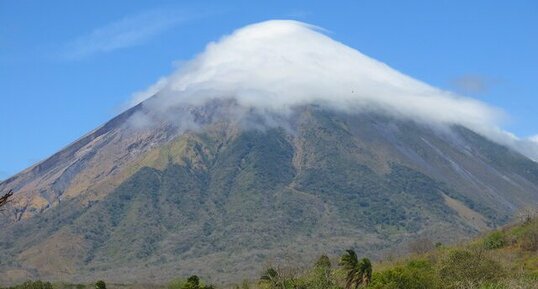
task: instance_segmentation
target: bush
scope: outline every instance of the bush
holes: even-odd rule
[[[215,288],[211,285],[206,285],[200,280],[198,276],[194,275],[191,275],[187,280],[181,279],[177,279],[169,283],[167,287],[169,289],[212,289]]]
[[[334,284],[334,281],[332,277],[331,270],[332,265],[330,260],[327,255],[322,255],[317,261],[314,266],[308,279],[306,282],[308,288],[313,289],[323,289],[332,288]]]
[[[483,244],[485,248],[489,250],[494,249],[496,249],[504,247],[506,243],[504,234],[500,231],[497,231],[490,233],[484,240]]]
[[[104,281],[100,280],[96,282],[95,288],[98,289],[106,289],[106,285]]]
[[[504,271],[500,264],[489,258],[481,251],[477,251],[473,252],[465,250],[456,250],[449,253],[447,257],[440,262],[439,275],[444,288],[459,288],[462,286],[473,286],[477,287],[485,283],[490,282],[492,283],[501,279],[503,276]]]
[[[535,221],[535,222],[527,225],[521,233],[518,242],[520,246],[523,250],[535,252],[536,251],[538,251],[538,222]]]
[[[20,285],[19,285],[13,287],[8,288],[10,289],[53,289],[52,284],[49,282],[44,282],[39,280],[37,281],[27,281]]]
[[[372,282],[369,288],[380,289],[420,289],[427,288],[429,289],[438,288],[438,279],[432,263],[426,260],[413,260],[402,266],[397,266],[389,270],[388,270],[374,274]]]

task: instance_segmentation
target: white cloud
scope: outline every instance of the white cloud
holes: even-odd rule
[[[453,84],[455,89],[463,93],[482,93],[486,92],[493,86],[499,82],[499,80],[493,79],[482,75],[472,74],[467,74],[458,77],[453,80]]]
[[[139,45],[150,40],[153,37],[157,35],[187,19],[187,17],[175,10],[153,10],[138,15],[130,16],[96,29],[90,33],[79,37],[68,43],[65,48],[64,55],[66,58],[73,59],[81,58],[98,53],[110,52],[119,49]]]
[[[163,114],[175,107],[202,104],[211,99],[234,98],[241,106],[278,114],[286,114],[295,106],[307,104],[318,104],[349,112],[372,110],[384,112],[396,116],[433,124],[460,124],[486,135],[495,140],[506,143],[516,140],[498,128],[503,115],[502,111],[477,100],[460,96],[450,92],[441,90],[407,76],[386,65],[324,35],[317,27],[295,21],[273,20],[244,27],[207,46],[204,52],[183,66],[171,76],[162,79],[145,94],[139,94],[134,102],[138,102],[158,91],[157,96],[147,103],[147,107]]]
[[[538,162],[538,135],[534,136],[532,136],[525,139],[517,139],[515,143],[515,144],[512,145],[515,146],[517,150],[526,155],[532,159]]]
[[[127,108],[134,106],[142,102],[147,99],[156,94],[166,86],[168,82],[168,78],[162,77],[164,78],[159,79],[156,83],[152,85],[147,89],[146,90],[133,93],[131,100],[125,105],[124,109]]]
[[[523,154],[534,160],[538,162],[538,138],[536,137],[529,137],[531,138],[521,139],[518,138],[512,145],[517,150]]]

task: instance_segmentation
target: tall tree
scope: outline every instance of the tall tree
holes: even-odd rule
[[[210,284],[209,285],[205,285],[200,279],[197,275],[193,275],[189,277],[186,282],[182,283],[179,287],[181,289],[214,289],[214,286]]]
[[[13,194],[13,192],[11,189],[9,192],[0,197],[0,209],[4,206],[11,201],[11,198]]]
[[[339,265],[343,267],[346,272],[346,289],[355,289],[361,286],[366,286],[370,283],[372,274],[372,266],[370,261],[368,258],[364,258],[359,261],[356,254],[354,250],[347,250],[341,257]]]
[[[106,283],[102,280],[100,280],[96,282],[95,288],[98,289],[106,289]]]
[[[332,266],[330,259],[327,255],[322,255],[316,262],[312,271],[312,283],[310,287],[313,289],[323,289],[332,288],[334,283],[333,282],[331,266]]]

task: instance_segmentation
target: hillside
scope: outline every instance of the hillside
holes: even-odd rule
[[[104,180],[87,186],[80,195],[63,198],[60,203],[36,215],[4,227],[0,236],[3,281],[13,281],[29,278],[45,278],[85,282],[98,278],[119,282],[153,282],[195,272],[209,277],[212,282],[231,282],[259,271],[259,264],[272,260],[290,259],[295,265],[310,259],[322,251],[335,254],[348,246],[379,257],[387,250],[421,235],[431,236],[436,241],[453,242],[504,223],[519,206],[537,201],[537,164],[460,126],[444,132],[415,123],[373,114],[348,115],[314,107],[305,107],[297,111],[289,128],[245,129],[224,120],[208,124],[204,130],[187,132],[147,151]],[[81,183],[73,182],[67,188],[81,187]],[[98,170],[102,167],[85,166],[85,170]],[[98,153],[107,153],[106,145]],[[108,192],[96,188],[110,188]],[[91,158],[83,162],[95,162]]]
[[[444,245],[440,243],[434,244],[428,239],[418,239],[411,243],[404,257],[395,258],[387,256],[371,265],[372,271],[367,280],[368,285],[362,284],[359,288],[386,289],[413,289],[423,288],[434,289],[438,288],[449,289],[456,288],[479,289],[532,289],[538,287],[538,218],[524,218],[522,223],[509,225],[499,229],[487,232],[480,237],[458,245]],[[216,288],[230,288],[293,289],[297,288],[308,289],[346,289],[348,271],[343,260],[347,253],[343,252],[341,256],[333,255],[322,255],[310,265],[304,264],[294,267],[285,262],[265,264],[258,274],[250,276],[239,284],[217,284]],[[215,288],[207,285],[195,283],[189,279],[176,277],[165,285],[135,284],[118,284],[108,283],[108,288],[121,288],[130,289],[143,288],[193,289]],[[91,288],[95,285],[73,284],[57,282],[50,287],[39,287],[42,283],[34,283],[34,287],[21,285],[10,289],[47,288],[63,289],[74,288],[80,289]],[[159,283],[167,283],[163,280]]]

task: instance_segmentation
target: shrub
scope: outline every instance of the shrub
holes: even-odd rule
[[[316,262],[306,283],[308,288],[315,289],[325,289],[333,287],[334,281],[332,277],[331,270],[332,265],[328,256],[322,255]]]
[[[504,234],[500,231],[497,231],[490,233],[484,240],[483,244],[485,248],[489,250],[494,249],[496,249],[504,247],[506,243]]]
[[[497,281],[503,277],[503,269],[499,263],[489,258],[481,251],[456,250],[449,253],[447,257],[443,260],[441,262],[439,270],[439,276],[444,288],[460,288],[462,285],[467,286],[473,286],[477,287],[486,282],[493,282]]]
[[[177,279],[169,283],[167,287],[169,289],[213,289],[213,285],[206,285],[200,280],[198,276],[194,275],[191,275],[187,280],[181,279]]]
[[[98,289],[106,289],[106,283],[102,280],[100,280],[96,282],[95,288]]]
[[[521,233],[518,242],[520,246],[523,250],[530,251],[538,251],[538,222],[535,221],[535,222],[527,225]]]
[[[433,265],[428,260],[413,260],[402,266],[397,266],[389,270],[377,273],[374,274],[372,282],[369,288],[380,289],[420,289],[427,288],[429,289],[438,288],[438,280]]]
[[[38,280],[36,281],[27,281],[20,285],[14,286],[15,287],[10,287],[10,289],[53,289],[53,287],[51,283],[49,282],[45,282]]]

